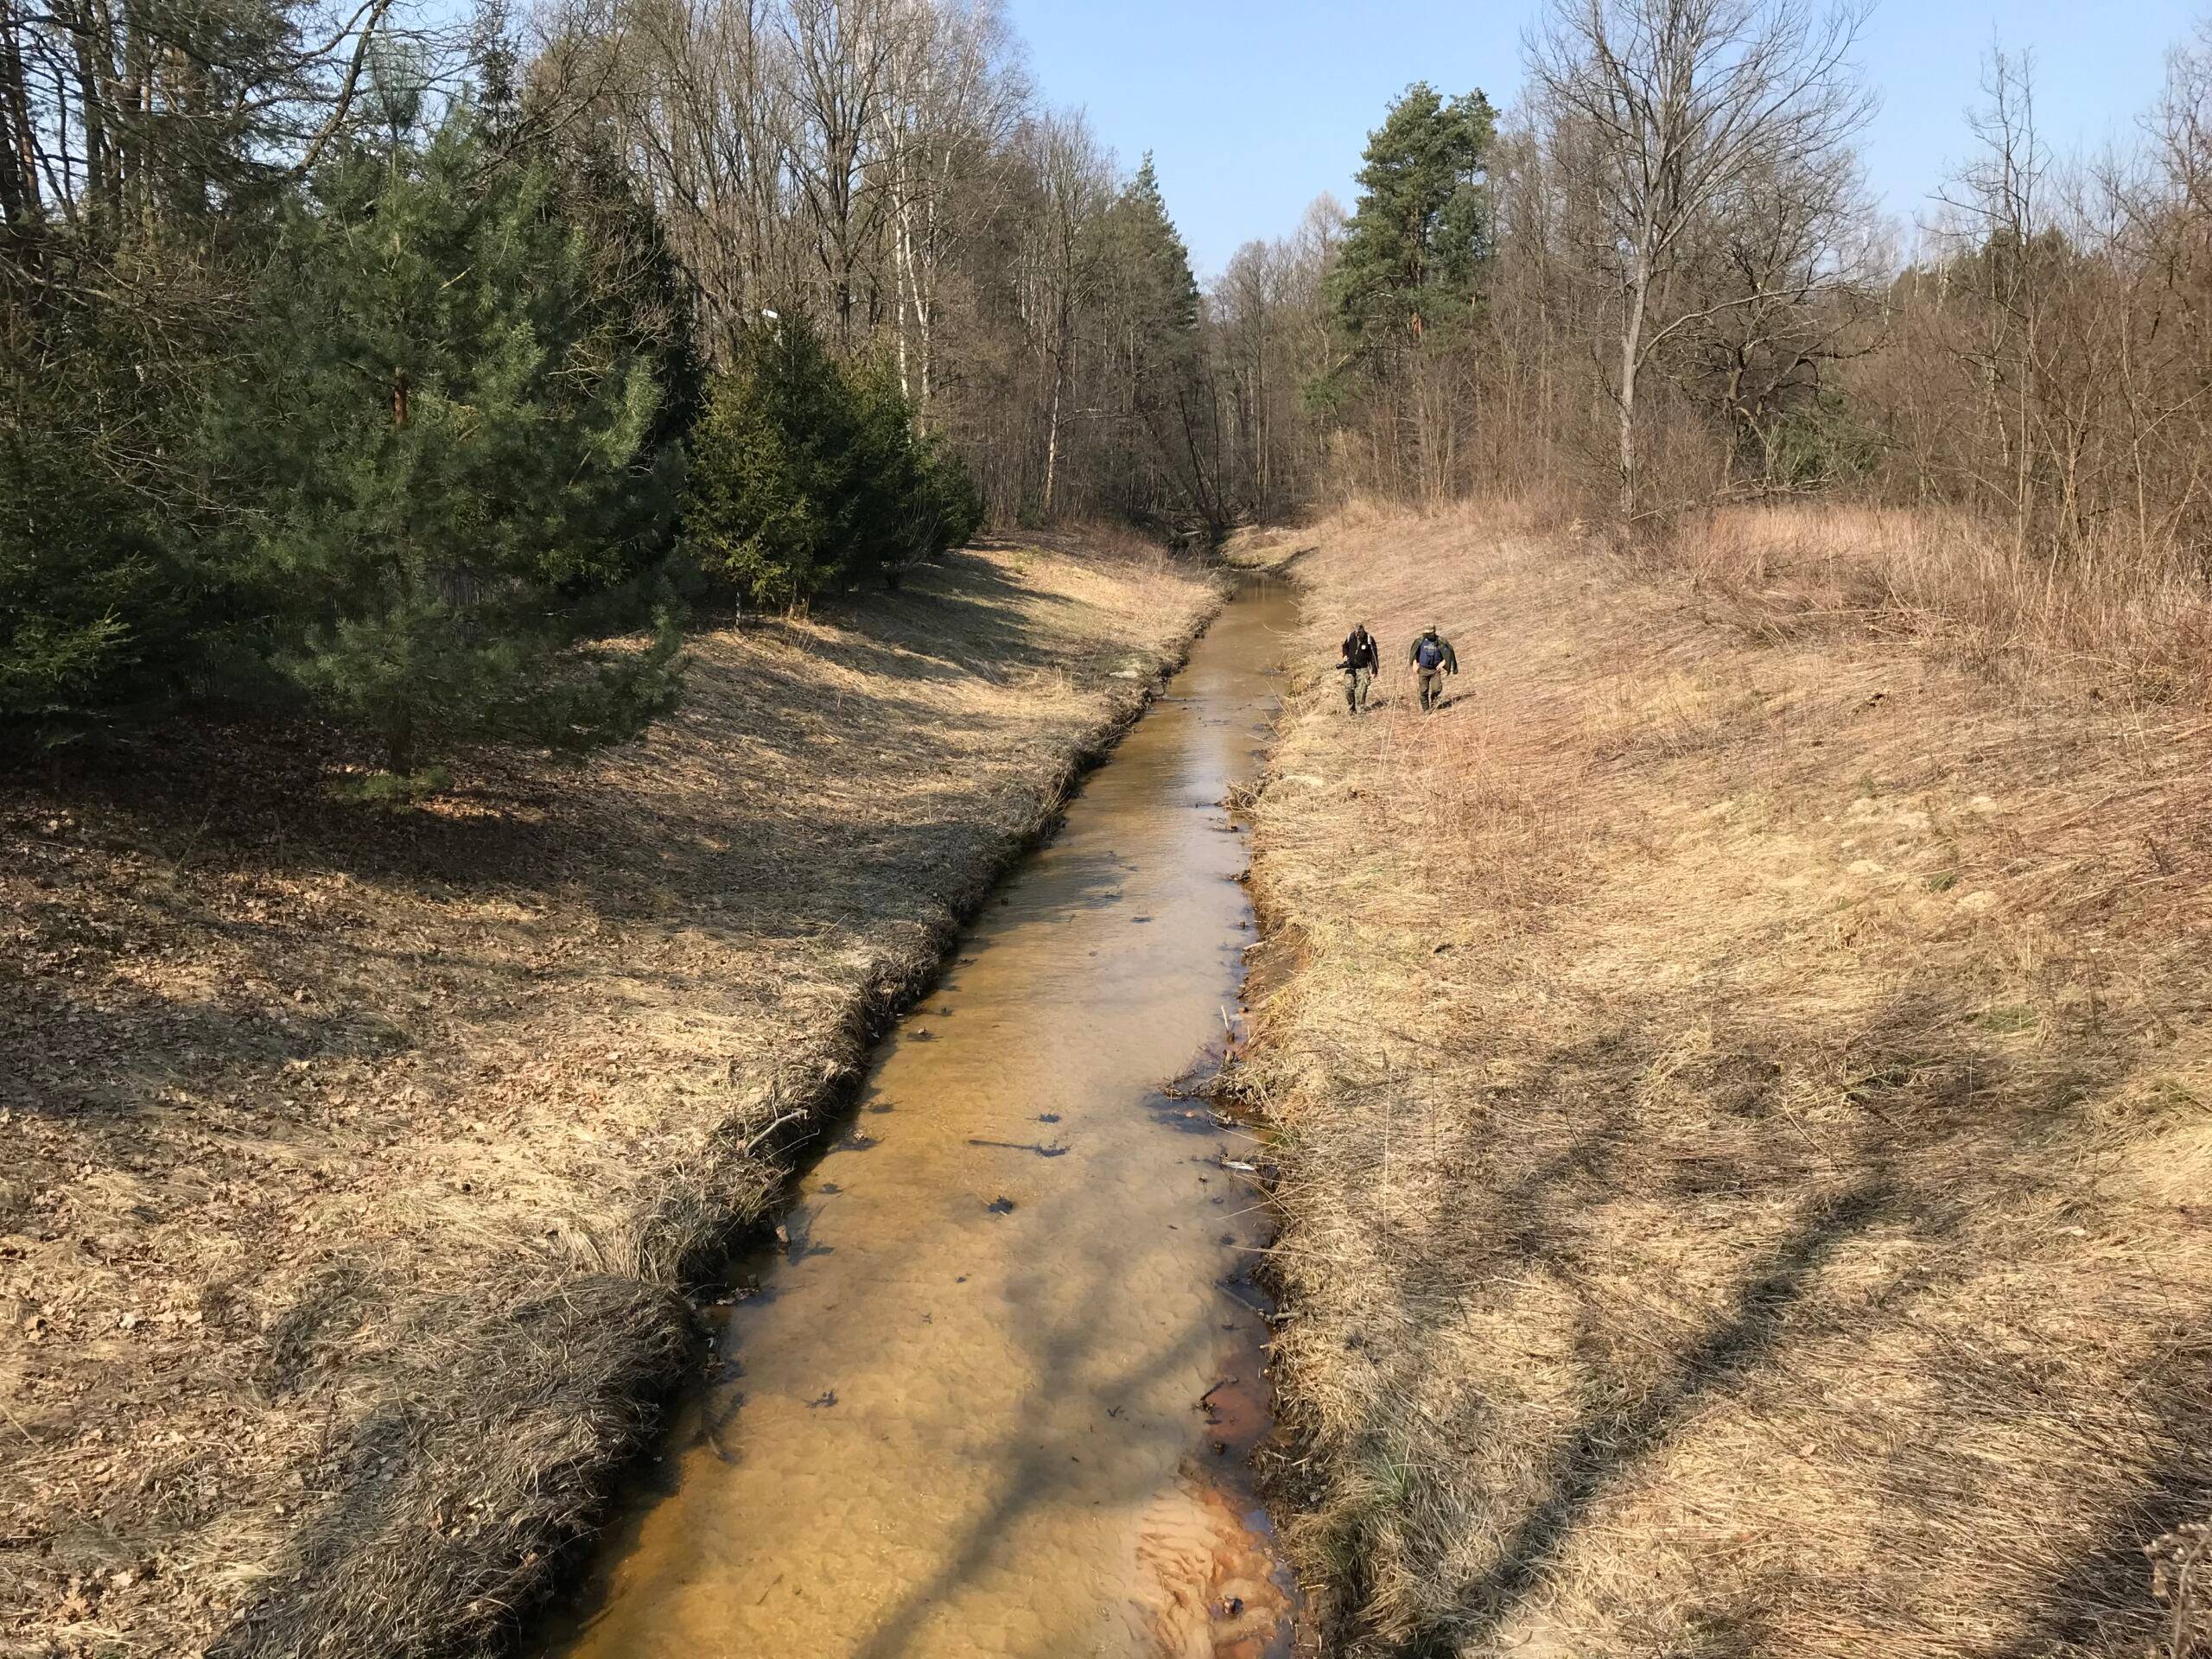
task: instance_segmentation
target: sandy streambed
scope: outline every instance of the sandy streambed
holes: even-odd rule
[[[612,1545],[587,1605],[555,1646],[568,1659],[635,1659],[711,1652],[843,1656],[1258,1656],[1284,1650],[1294,1592],[1242,1463],[1266,1427],[1262,1322],[1249,1274],[1267,1233],[1245,1134],[1158,1090],[1221,1040],[1254,926],[1224,797],[1255,774],[1294,604],[1281,585],[1250,578],[1155,704],[1084,787],[1058,831],[1001,887],[946,975],[880,1048],[850,1129],[810,1172],[774,1247],[748,1262],[717,1332],[715,1374],[683,1414],[661,1474]]]

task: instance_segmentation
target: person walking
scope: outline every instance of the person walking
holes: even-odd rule
[[[1338,671],[1345,674],[1345,691],[1348,715],[1356,715],[1366,707],[1373,681],[1379,670],[1379,650],[1363,621],[1357,624],[1344,642]]]
[[[1456,651],[1433,624],[1413,642],[1408,658],[1417,677],[1420,708],[1425,713],[1432,711],[1442,700],[1445,677],[1458,673]]]

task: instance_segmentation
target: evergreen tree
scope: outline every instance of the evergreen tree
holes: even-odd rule
[[[1198,290],[1185,245],[1167,208],[1149,151],[1109,213],[1107,230],[1117,260],[1117,276],[1135,299],[1143,338],[1154,349],[1177,357],[1194,349],[1200,310]]]
[[[1370,135],[1358,180],[1361,192],[1331,279],[1330,296],[1340,327],[1360,341],[1420,341],[1433,329],[1455,330],[1478,315],[1480,273],[1490,251],[1491,221],[1485,171],[1497,118],[1479,90],[1447,101],[1425,82],[1417,82],[1392,104],[1383,125]]]
[[[1139,518],[1195,518],[1212,535],[1227,530],[1214,473],[1211,439],[1214,407],[1204,359],[1199,295],[1185,245],[1169,214],[1150,154],[1102,220],[1100,267],[1109,275],[1109,350],[1120,355],[1127,415],[1136,439],[1122,463],[1130,490],[1128,507]]]
[[[912,406],[901,390],[893,364],[880,357],[863,360],[849,374],[855,409],[856,481],[859,490],[854,528],[860,544],[889,587],[897,588],[906,571],[972,537],[984,520],[982,499],[965,468],[937,436],[917,435]]]
[[[912,410],[888,364],[867,359],[847,369],[834,360],[809,319],[797,315],[757,324],[742,336],[733,366],[712,385],[706,415],[696,429],[684,519],[684,537],[703,575],[759,606],[789,606],[877,575],[894,588],[905,571],[974,535],[983,518],[980,496],[958,461],[932,440],[915,435]]]
[[[830,586],[849,584],[860,561],[854,512],[861,486],[856,464],[860,418],[849,389],[810,321],[796,315],[761,321],[743,333],[728,370],[715,378],[693,442],[696,456],[685,502],[683,531],[691,555],[706,577],[757,606],[794,606]]]
[[[566,76],[523,79],[504,2],[480,10],[477,24],[478,111],[485,143],[507,162],[544,168],[550,179],[551,211],[582,234],[593,283],[620,348],[648,363],[662,396],[644,451],[650,455],[685,439],[703,411],[707,367],[699,337],[696,290],[671,245],[666,223],[624,150],[628,131],[613,105],[594,102],[574,108],[564,103]],[[586,54],[594,76],[612,74],[620,50],[600,36],[563,35],[546,48],[549,55]]]
[[[549,210],[550,183],[543,168],[493,166],[465,107],[419,143],[397,121],[388,143],[355,148],[327,164],[286,224],[249,406],[232,416],[254,435],[268,510],[251,553],[277,626],[271,658],[277,671],[330,715],[377,734],[394,772],[409,772],[429,739],[526,739],[573,750],[630,736],[674,700],[680,665],[673,626],[664,612],[652,649],[588,662],[572,650],[587,622],[603,620],[664,538],[682,458],[674,446],[647,449],[660,393],[634,342],[608,325],[592,284],[586,238]]]
[[[139,508],[98,463],[97,436],[72,387],[27,369],[10,378],[0,428],[0,713],[21,735],[50,732],[56,720],[124,693],[140,675],[147,651],[182,622],[183,597],[166,550]],[[73,352],[69,366],[81,373],[91,365]]]
[[[156,704],[200,676],[207,640],[227,626],[233,611],[217,563],[207,557],[200,535],[227,505],[200,475],[193,441],[194,416],[219,363],[202,313],[187,306],[154,309],[131,291],[68,304],[10,282],[0,270],[0,739],[56,738],[128,706]]]

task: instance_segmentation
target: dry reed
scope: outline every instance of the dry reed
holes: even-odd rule
[[[1964,665],[2043,694],[2086,686],[2134,701],[2202,704],[2212,700],[2212,590],[2196,573],[2117,531],[2100,543],[2059,554],[2025,548],[1961,512],[1793,504],[1726,509],[1678,521],[1663,542],[1663,551],[1731,610],[1732,620],[1770,639],[1811,629],[1910,635]]]

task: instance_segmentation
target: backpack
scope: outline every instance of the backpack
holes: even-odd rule
[[[1423,670],[1433,670],[1440,666],[1444,659],[1444,651],[1440,641],[1425,637],[1416,643],[1415,652],[1417,664]]]

